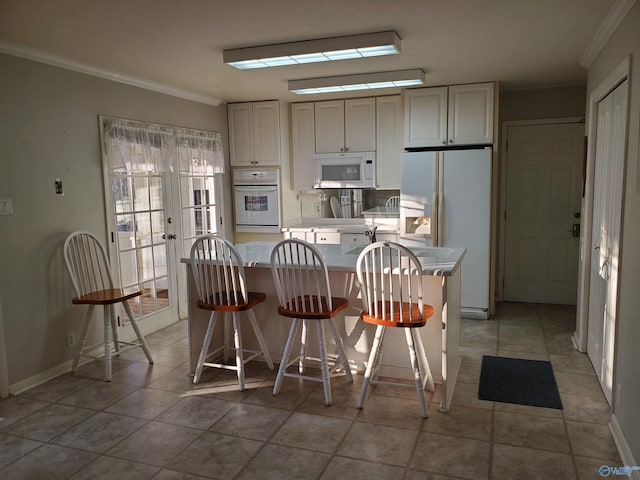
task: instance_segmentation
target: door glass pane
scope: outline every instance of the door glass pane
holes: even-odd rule
[[[163,237],[165,234],[165,228],[164,215],[163,211],[155,211],[151,213],[151,223],[152,243],[155,244],[163,243],[166,241]]]
[[[134,198],[134,205],[135,211],[143,211],[149,209],[149,182],[147,177],[136,176],[132,178]]]
[[[137,246],[145,246],[151,244],[151,229],[150,212],[145,212],[141,213],[135,213],[135,234],[136,242]]]
[[[120,267],[121,283],[124,289],[125,288],[137,285],[138,281],[138,276],[136,254],[136,250],[122,251],[121,249],[120,256]],[[119,236],[127,235],[119,232]]]
[[[150,208],[153,210],[158,210],[163,209],[163,201],[162,178],[159,176],[154,176],[150,178]]]
[[[131,191],[129,184],[129,179],[125,176],[115,175],[113,179],[113,187],[116,213],[131,212],[133,209]]]

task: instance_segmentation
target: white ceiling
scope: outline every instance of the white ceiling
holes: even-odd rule
[[[80,69],[92,69],[113,78],[124,77],[194,94],[199,97],[227,101],[278,99],[289,101],[341,97],[347,95],[299,96],[287,92],[287,80],[346,74],[417,68],[425,69],[427,86],[498,80],[506,90],[586,83],[586,71],[578,62],[614,4],[614,0],[92,0],[0,0],[0,51],[15,52],[31,58],[55,58],[54,63],[68,63]],[[223,49],[380,31],[395,30],[402,40],[401,54],[394,56],[244,71],[237,70],[222,63]],[[394,93],[394,89],[378,90],[376,94]]]

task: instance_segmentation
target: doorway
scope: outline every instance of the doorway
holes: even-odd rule
[[[501,247],[503,254],[500,266],[501,289],[500,298],[504,301],[572,305],[577,303],[579,237],[580,229],[582,175],[584,152],[584,120],[577,118],[551,120],[505,122],[503,130],[503,165]]]
[[[101,117],[102,140],[105,147],[103,161],[105,184],[105,201],[111,265],[121,285],[140,289],[144,294],[129,302],[142,330],[154,331],[187,316],[186,271],[179,258],[189,256],[191,246],[197,236],[206,233],[216,233],[221,222],[220,209],[220,177],[224,167],[220,135],[213,132],[204,132],[159,125]],[[124,326],[125,315],[117,314],[119,326]]]

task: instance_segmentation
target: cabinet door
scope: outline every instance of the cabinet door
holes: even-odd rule
[[[447,122],[447,87],[435,87],[429,88],[408,89],[404,91],[404,146],[408,148],[415,147],[442,146],[446,144],[447,138],[446,134]]]
[[[344,151],[344,100],[337,100],[335,101],[323,101],[315,103],[315,135],[316,153],[332,153]]]
[[[257,164],[270,165],[280,165],[280,148],[279,101],[253,102],[253,120],[254,160]]]
[[[314,177],[313,155],[315,154],[315,135],[314,102],[307,102],[305,103],[291,103],[291,133],[293,173],[293,186],[294,190],[309,190],[313,189]]]
[[[482,84],[459,85],[449,87],[448,137],[448,145],[479,144],[493,144],[494,83],[484,83]]]
[[[356,152],[376,151],[376,107],[375,98],[361,98],[359,99],[349,99],[344,102],[345,128],[344,133],[345,151]]]
[[[376,102],[376,140],[377,144],[376,159],[376,182],[378,188],[400,189],[401,172],[400,171],[403,135],[402,114],[401,95],[392,95],[394,96],[377,97]]]
[[[230,161],[231,166],[244,166],[251,165],[254,160],[254,149],[253,112],[251,103],[237,103],[228,105],[228,110]]]

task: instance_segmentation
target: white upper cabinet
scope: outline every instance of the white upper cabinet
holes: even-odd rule
[[[356,152],[363,151],[376,151],[376,137],[375,98],[362,98],[358,99],[323,101],[315,102],[315,148],[317,153]]]
[[[345,99],[345,144],[345,151],[356,152],[376,151],[376,102],[374,98]]]
[[[334,101],[323,101],[315,103],[315,143],[316,153],[325,153],[340,152],[344,151],[344,127],[345,123],[344,114],[344,100],[336,100]]]
[[[383,189],[399,189],[401,178],[401,154],[403,150],[403,124],[401,95],[376,97],[376,177],[377,187]]]
[[[230,146],[230,165],[235,166],[280,165],[280,124],[279,101],[272,101],[237,103],[228,105],[229,140]]]
[[[494,83],[455,85],[457,86],[410,89],[404,91],[404,144],[405,148],[426,147],[435,147],[493,143],[494,105]]]
[[[494,96],[494,83],[489,83],[451,86],[448,93],[448,145],[480,144],[493,143],[493,132],[494,120],[493,116]]]
[[[404,111],[405,115],[404,128],[405,147],[441,146],[447,143],[447,87],[434,87],[432,88],[425,88],[409,89],[404,91]]]
[[[291,137],[293,172],[293,190],[312,190],[314,181],[313,157],[315,153],[315,133],[314,102],[307,102],[303,103],[291,103]]]

